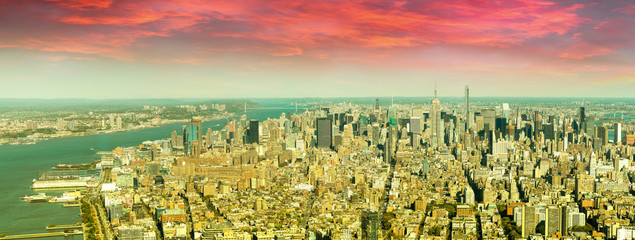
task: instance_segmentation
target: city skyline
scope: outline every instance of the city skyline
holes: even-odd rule
[[[118,1],[114,0],[28,1],[2,0],[0,7],[0,97],[5,98],[233,98],[366,97],[383,96],[422,97],[432,96],[434,83],[438,82],[439,97],[462,97],[466,83],[470,85],[470,97],[572,97],[579,98],[612,97],[622,98],[632,96],[635,80],[635,28],[635,4],[624,1],[432,1],[367,1],[349,2],[276,0],[264,5],[246,1],[219,2],[215,1]]]

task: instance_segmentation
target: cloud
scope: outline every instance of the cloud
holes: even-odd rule
[[[60,31],[56,37],[81,40],[86,44],[93,42],[75,34],[66,34],[65,29],[76,29],[78,25],[86,26],[88,36],[105,36],[110,39],[123,38],[120,43],[130,46],[151,36],[171,37],[178,32],[188,32],[192,41],[212,40],[216,37],[233,37],[236,46],[272,55],[281,55],[279,49],[296,49],[292,55],[299,54],[322,56],[330,54],[320,49],[357,48],[424,47],[431,44],[457,44],[506,47],[520,45],[528,39],[542,37],[552,33],[562,35],[588,20],[577,15],[576,11],[585,6],[581,4],[561,5],[542,0],[482,1],[452,0],[448,1],[350,1],[314,0],[309,1],[275,0],[263,4],[253,0],[217,1],[187,0],[182,1],[154,0],[125,1],[121,0],[49,0],[43,3],[32,1],[22,4],[23,10],[29,10],[28,4],[46,6],[44,17],[60,23]],[[242,46],[243,41],[259,41],[263,46]],[[98,37],[95,41],[99,44],[103,40]]]

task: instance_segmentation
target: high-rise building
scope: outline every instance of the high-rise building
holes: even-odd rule
[[[387,137],[385,141],[384,150],[384,160],[387,164],[388,163],[393,160],[392,159],[395,151],[395,145],[396,141],[395,134],[396,136],[396,131],[394,126],[389,124],[388,126]]]
[[[502,113],[503,117],[507,120],[509,120],[510,116],[510,112],[511,112],[510,110],[509,103],[503,103],[502,106]]]
[[[486,132],[495,130],[496,122],[496,111],[493,109],[486,109],[482,111],[483,121],[483,128],[485,131]]]
[[[614,143],[617,144],[622,142],[622,136],[621,138],[622,132],[622,130],[621,123],[615,123],[614,126],[615,135],[614,136]]]
[[[579,114],[579,122],[580,126],[584,126],[586,123],[585,107],[580,107]]]
[[[317,147],[320,148],[330,148],[332,145],[332,136],[333,132],[332,127],[332,120],[327,118],[319,118],[316,120],[317,134]]]
[[[601,125],[596,127],[596,131],[595,132],[596,136],[595,137],[600,139],[600,146],[606,146],[608,143],[608,130],[606,126]]]
[[[195,144],[199,144],[200,140],[199,135],[200,137],[200,130],[199,125],[200,127],[200,121],[193,119],[190,122],[183,127],[183,143],[185,154],[188,156],[193,155],[193,150],[196,149],[200,149],[200,146],[195,146]]]
[[[374,211],[367,210],[367,211],[362,212],[361,222],[362,234],[362,239],[375,240],[379,239],[378,238],[379,221],[378,212]]]
[[[253,119],[249,121],[249,129],[247,130],[246,139],[245,143],[248,144],[254,144],[254,143],[258,144],[259,142],[259,124],[258,120]]]
[[[555,138],[555,132],[554,125],[550,123],[551,124],[546,124],[542,125],[543,132],[545,137],[545,139],[553,140],[557,140]]]
[[[546,237],[550,237],[554,235],[559,232],[562,233],[561,228],[561,224],[560,222],[561,218],[560,209],[557,207],[553,206],[546,208],[545,217],[545,235]]]
[[[466,121],[465,122],[466,126],[466,130],[471,128],[471,122],[469,118],[470,114],[469,101],[469,85],[465,85],[465,117]]]
[[[568,211],[568,207],[566,206],[562,206],[559,208],[560,216],[560,231],[562,235],[563,236],[567,236],[568,232],[568,216],[567,218]]]
[[[421,118],[419,117],[411,117],[410,120],[410,132],[413,133],[419,134],[422,131],[421,126]]]
[[[178,135],[176,131],[173,131],[171,134],[171,143],[172,147],[177,147],[178,145]]]
[[[462,203],[471,204],[471,205],[475,204],[475,194],[471,187],[468,184],[465,188],[464,198],[464,202]]]
[[[437,91],[435,86],[434,98],[431,103],[431,112],[430,110],[431,118],[431,127],[432,131],[431,142],[432,147],[438,147],[443,145],[444,139],[443,133],[442,131],[443,123],[441,120],[441,107],[439,99],[437,97]]]
[[[536,226],[536,214],[535,207],[531,206],[524,206],[526,205],[522,206],[522,220],[521,233],[523,238],[527,238],[531,235],[535,234]]]

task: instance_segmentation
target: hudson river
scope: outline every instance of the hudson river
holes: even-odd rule
[[[61,163],[75,164],[80,163],[88,163],[96,160],[96,151],[109,151],[119,146],[123,147],[139,145],[142,141],[169,138],[172,131],[180,132],[184,123],[176,123],[161,127],[144,129],[133,131],[89,136],[60,138],[48,140],[32,145],[4,145],[0,146],[0,217],[0,232],[8,235],[46,232],[45,227],[50,224],[73,224],[81,221],[79,214],[79,208],[64,208],[61,204],[45,203],[28,203],[18,199],[23,196],[37,194],[30,187],[39,170],[49,169],[54,166]],[[296,108],[292,108],[287,104],[260,104],[264,107],[290,107],[286,109],[260,109],[247,112],[247,119],[257,119],[261,121],[271,118],[279,118],[283,112],[294,112]],[[203,123],[203,136],[208,128],[219,131],[224,125],[226,120],[216,120]],[[73,237],[61,237],[56,239],[82,239],[81,235]],[[45,192],[49,195],[61,195],[62,192]],[[243,115],[240,112],[237,116]]]

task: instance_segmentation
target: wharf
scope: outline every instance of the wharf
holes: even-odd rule
[[[46,230],[52,231],[55,230],[66,230],[77,229],[81,229],[84,227],[81,225],[58,225],[56,226],[46,227]]]
[[[56,232],[46,233],[28,234],[14,235],[2,237],[0,237],[0,239],[4,240],[7,239],[29,239],[40,238],[55,237],[59,237],[63,236],[63,237],[75,235],[81,235],[84,233],[81,231],[77,231],[68,233],[62,232]]]

